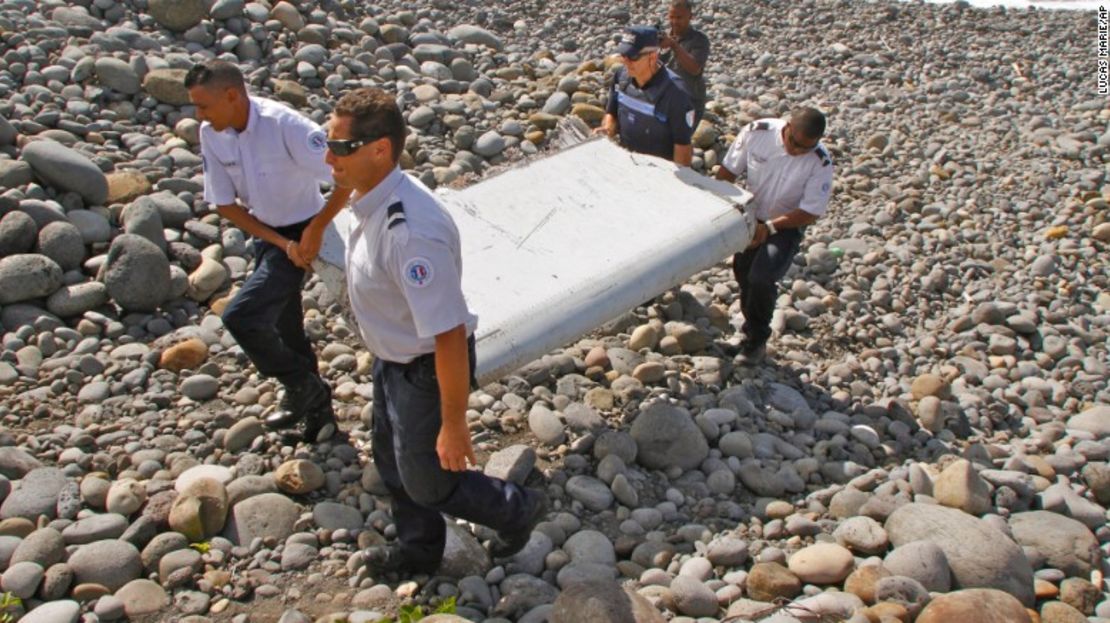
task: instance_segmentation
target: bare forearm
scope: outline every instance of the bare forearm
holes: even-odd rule
[[[738,177],[723,165],[719,165],[716,175],[716,179],[721,180],[728,182],[735,182]]]
[[[238,204],[229,204],[217,206],[217,211],[222,217],[230,222],[235,226],[250,235],[263,240],[283,249],[288,245],[289,240],[279,234],[273,229],[253,216],[248,211]]]
[[[333,190],[322,209],[312,220],[302,233],[300,239],[295,246],[295,260],[299,265],[308,266],[315,260],[322,244],[324,233],[328,225],[344,207],[352,194],[352,189],[336,186]]]
[[[601,127],[608,136],[612,137],[617,134],[618,129],[616,116],[607,112],[603,120]]]
[[[338,186],[336,186],[332,191],[322,209],[313,219],[310,226],[317,229],[322,230],[327,226],[346,205],[352,193],[352,189]]]
[[[673,156],[673,160],[677,165],[689,167],[691,165],[693,152],[692,145],[676,145],[674,147]]]
[[[469,383],[470,375],[466,325],[459,326],[435,337],[435,363],[440,392],[442,425],[466,427],[465,415],[469,396]]]
[[[777,230],[794,229],[810,225],[815,222],[818,218],[817,216],[800,209],[795,209],[789,213],[771,220],[771,222]]]
[[[695,76],[702,75],[703,67],[696,59],[679,44],[676,42],[673,46],[673,53],[679,65],[685,72]]]

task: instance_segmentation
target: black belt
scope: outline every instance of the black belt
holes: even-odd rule
[[[274,231],[287,238],[296,237],[298,238],[305,228],[310,224],[314,217],[300,222],[282,226],[270,226]]]
[[[435,351],[418,356],[407,363],[402,363],[385,360],[382,363],[392,366],[396,366],[403,369],[418,368],[425,366],[431,366],[434,370],[435,364]],[[475,368],[476,364],[476,341],[474,335],[472,334],[467,337],[468,354],[470,374],[470,385],[473,390],[478,388]]]

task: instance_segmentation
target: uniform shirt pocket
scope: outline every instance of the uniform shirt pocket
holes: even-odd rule
[[[754,153],[749,153],[747,165],[747,172],[749,181],[758,180],[763,170],[766,161],[766,157],[762,155]]]
[[[371,303],[376,297],[393,295],[388,276],[380,269],[375,269],[372,262],[352,253],[352,257],[348,269],[350,274],[349,281],[352,298],[365,300]]]
[[[257,159],[257,181],[261,183],[265,198],[259,198],[268,203],[267,209],[275,209],[280,202],[286,202],[294,206],[299,205],[307,193],[308,185],[317,186],[316,182],[304,176],[299,167],[294,164],[283,147],[279,146],[280,152],[270,152],[260,155]]]
[[[244,181],[244,175],[243,166],[238,161],[230,161],[226,162],[219,162],[231,181],[238,196],[243,197],[247,197],[247,190]]]
[[[299,176],[295,175],[291,175],[292,170],[291,161],[283,150],[279,153],[268,152],[257,156],[258,175],[268,180],[277,181]]]

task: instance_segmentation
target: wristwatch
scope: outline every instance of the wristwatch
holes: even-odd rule
[[[772,221],[768,220],[763,223],[767,229],[769,233],[769,235],[773,235],[777,234],[777,228],[774,226]]]

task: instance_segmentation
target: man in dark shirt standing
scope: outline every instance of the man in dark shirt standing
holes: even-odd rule
[[[623,66],[615,75],[610,90],[607,111],[601,126],[596,132],[619,138],[621,144],[631,151],[664,158],[682,166],[690,166],[692,155],[691,141],[695,114],[689,97],[660,63],[658,31],[653,27],[635,26],[626,30],[617,51],[621,55]]]
[[[687,92],[693,102],[695,113],[694,130],[703,116],[707,98],[704,71],[710,51],[710,43],[705,34],[691,26],[692,10],[690,0],[671,0],[668,13],[669,33],[661,33],[660,45],[664,52],[660,55],[666,67],[682,78]]]

